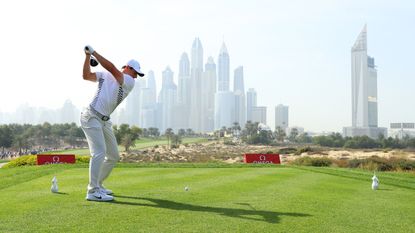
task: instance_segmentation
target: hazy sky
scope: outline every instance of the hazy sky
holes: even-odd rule
[[[415,82],[415,5],[414,1],[352,0],[344,1],[322,0],[307,1],[263,0],[239,1],[211,0],[207,1],[191,0],[114,1],[108,0],[85,1],[14,0],[0,2],[1,35],[0,40],[0,111],[13,112],[21,103],[52,108],[61,107],[67,98],[80,108],[88,104],[96,89],[96,84],[82,80],[82,66],[84,59],[83,45],[89,44],[120,68],[130,57],[139,60],[144,71],[152,70],[156,73],[157,86],[161,87],[161,72],[169,65],[174,72],[176,84],[180,56],[184,52],[190,53],[192,42],[198,36],[203,44],[205,64],[208,56],[213,56],[216,64],[222,41],[226,43],[230,57],[232,87],[234,69],[241,65],[244,67],[245,88],[255,88],[258,94],[258,105],[268,107],[268,125],[274,127],[274,109],[277,104],[289,105],[290,125],[301,126],[310,131],[341,131],[343,126],[351,126],[351,84],[350,49],[364,25],[368,28],[368,54],[373,56],[378,67],[379,126],[388,127],[390,122],[415,122],[414,92]]]

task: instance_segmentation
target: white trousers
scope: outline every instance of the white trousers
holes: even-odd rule
[[[89,165],[89,177],[88,192],[93,192],[97,189],[102,186],[103,181],[108,177],[116,163],[118,162],[120,158],[116,139],[112,129],[112,123],[109,121],[103,121],[100,119],[92,112],[88,108],[82,112],[80,122],[89,146],[91,157]]]

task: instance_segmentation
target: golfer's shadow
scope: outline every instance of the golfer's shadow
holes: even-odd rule
[[[311,216],[312,215],[301,213],[294,213],[282,212],[266,211],[251,209],[225,208],[194,205],[166,200],[160,199],[139,197],[135,197],[118,195],[114,195],[114,197],[131,199],[147,201],[152,203],[118,201],[118,200],[109,203],[115,204],[130,205],[150,207],[167,209],[174,210],[181,210],[203,212],[207,212],[216,213],[221,215],[249,220],[264,221],[270,223],[278,223],[280,220],[280,216],[305,217]],[[254,217],[256,216],[261,216],[261,218]]]

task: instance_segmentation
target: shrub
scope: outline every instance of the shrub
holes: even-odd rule
[[[332,160],[328,158],[324,157],[320,157],[322,158],[312,158],[311,162],[311,166],[322,167],[327,167],[331,165],[332,164]]]
[[[303,153],[307,152],[311,152],[314,150],[310,147],[308,146],[306,147],[298,148],[295,153],[295,155],[301,155]]]
[[[11,161],[2,167],[6,168],[9,168],[23,166],[32,166],[37,165],[37,156],[35,155],[23,155],[25,156],[21,156]],[[91,156],[78,156],[76,155],[75,157],[76,163],[89,163],[90,157]]]
[[[236,146],[236,142],[235,144],[232,140],[225,140],[224,143],[224,145],[227,145]]]
[[[325,167],[329,166],[332,164],[332,160],[328,158],[323,157],[319,158],[313,158],[306,156],[305,157],[301,157],[296,159],[291,163],[295,165],[306,166]]]
[[[23,166],[29,166],[36,165],[37,159],[38,158],[34,155],[24,155],[10,161],[10,162],[3,166],[5,168],[9,168]]]
[[[81,156],[75,155],[76,163],[89,163],[90,159],[90,156]]]
[[[278,153],[281,154],[289,154],[296,153],[297,151],[297,149],[289,147],[285,148],[283,148],[279,149]]]
[[[407,160],[409,159],[397,158],[393,157],[388,159],[389,158],[381,158],[377,156],[373,156],[365,159],[354,159],[347,161],[347,167],[352,168],[359,168],[368,170],[389,171],[411,171],[415,170],[415,161]],[[344,162],[340,162],[345,160],[335,160],[334,163],[340,167],[344,167]]]
[[[347,160],[343,159],[335,159],[337,160],[333,160],[333,164],[338,167],[343,168],[347,168],[348,166],[349,165]]]

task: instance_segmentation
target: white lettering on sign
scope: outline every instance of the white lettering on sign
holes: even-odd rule
[[[48,162],[48,161],[44,163],[45,165],[52,164],[62,164],[65,162],[60,162],[60,160],[59,156],[53,156],[52,158],[52,162]]]
[[[268,163],[272,163],[272,161],[254,161],[251,163],[260,163],[264,164]]]

